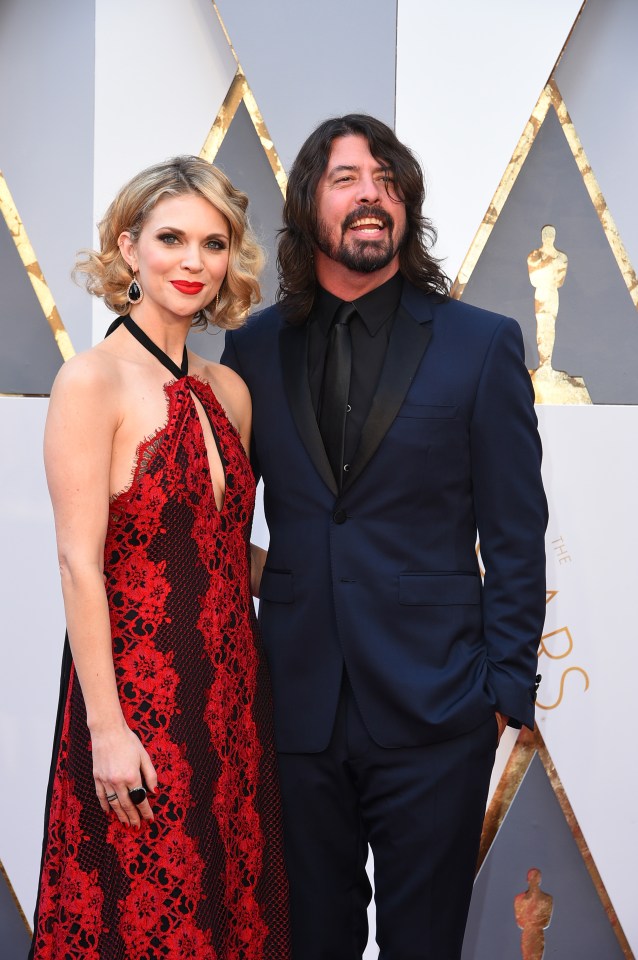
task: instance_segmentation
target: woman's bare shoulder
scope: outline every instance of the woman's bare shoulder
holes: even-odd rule
[[[110,408],[114,409],[118,405],[119,389],[121,382],[121,360],[110,351],[104,350],[102,343],[94,347],[75,355],[64,363],[56,376],[51,393],[51,403],[55,405],[60,402],[98,405],[104,413]]]
[[[118,375],[118,360],[113,354],[103,349],[102,344],[100,344],[73,356],[62,365],[54,382],[68,389],[79,389],[90,388],[92,384],[101,385],[106,381],[115,379]]]

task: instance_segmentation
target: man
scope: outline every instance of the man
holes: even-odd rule
[[[435,233],[421,213],[424,196],[422,172],[415,158],[387,126],[369,116],[351,115],[323,122],[303,145],[291,171],[279,247],[280,301],[228,336],[224,358],[247,381],[254,403],[254,467],[263,478],[270,545],[261,583],[261,627],[272,673],[295,960],[357,960],[365,949],[370,888],[364,871],[368,842],[374,854],[377,938],[383,960],[453,960],[460,955],[496,741],[507,723],[533,725],[536,655],[545,608],[544,545],[546,506],[540,475],[541,453],[520,330],[514,321],[448,299],[445,278],[426,248]],[[482,587],[476,555],[477,530],[486,572]]]

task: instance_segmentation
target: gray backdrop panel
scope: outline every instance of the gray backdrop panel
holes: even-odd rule
[[[3,217],[0,216],[0,393],[31,394],[48,394],[55,376],[62,363],[62,357]]]
[[[635,174],[636,160],[638,153],[638,72],[635,68],[636,46],[638,35],[638,3],[634,0],[588,0],[585,8],[555,73],[555,77],[580,138],[634,267],[638,269],[638,179]]]
[[[538,755],[535,755],[491,848],[475,883],[462,956],[462,960],[504,960],[521,956],[521,933],[514,918],[514,897],[527,889],[527,873],[530,868],[539,868],[542,874],[541,890],[553,896],[553,914],[545,936],[544,960],[577,960],[622,960],[623,954]]]
[[[466,287],[463,300],[515,317],[523,329],[528,367],[535,368],[538,363],[534,294],[527,268],[527,255],[541,244],[541,228],[549,223],[557,227],[555,246],[570,258],[566,278],[561,290],[552,367],[584,378],[593,403],[638,404],[638,378],[635,373],[638,354],[638,316],[616,261],[572,155],[555,112],[551,107]]]
[[[246,192],[249,197],[248,213],[253,230],[266,249],[267,261],[261,281],[263,299],[261,307],[271,304],[274,300],[277,284],[276,257],[276,234],[281,224],[283,197],[246,108],[242,102],[239,107],[215,160],[216,164],[222,169],[236,186]],[[190,334],[189,345],[194,351],[210,359],[217,360],[223,348],[224,338],[223,332],[215,329],[201,335],[196,332]]]
[[[2,873],[0,872],[0,941],[2,949],[0,955],[3,960],[26,960],[30,943],[30,938],[24,922],[16,906],[15,901]]]
[[[291,0],[218,0],[218,8],[284,167],[288,170],[302,142],[318,123],[330,116],[354,112],[370,112],[393,127],[395,114],[396,35],[397,1],[390,0],[325,0],[320,4]]]
[[[55,4],[34,0],[0,0],[0,88],[5,94],[0,99],[0,164],[43,273],[77,352],[91,345],[91,300],[69,279],[77,249],[92,245],[95,10],[94,0],[56,0]],[[125,125],[127,105],[123,105],[123,121]]]

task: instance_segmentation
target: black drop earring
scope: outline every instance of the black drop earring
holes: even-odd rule
[[[140,285],[133,272],[133,277],[128,287],[127,294],[128,303],[137,304],[143,299],[144,294]]]

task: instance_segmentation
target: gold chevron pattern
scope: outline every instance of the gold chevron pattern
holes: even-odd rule
[[[54,336],[57,345],[64,360],[69,359],[75,352],[68,334],[60,316],[33,249],[2,171],[0,171],[0,209],[24,267],[28,275],[47,322]]]
[[[286,174],[253,93],[246,78],[216,3],[212,0],[216,14],[237,66],[236,72],[223,103],[200,152],[201,157],[213,163],[221,145],[229,129],[239,105],[243,101],[247,110],[282,194],[285,198],[287,183]]]

